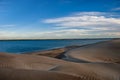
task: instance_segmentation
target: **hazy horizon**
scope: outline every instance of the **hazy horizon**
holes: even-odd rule
[[[23,0],[0,0],[0,40],[19,39],[72,39],[99,38],[120,38],[120,1],[118,0],[92,0]]]
[[[35,38],[37,39],[27,38],[29,39],[22,38],[24,39],[20,38],[21,39],[17,38],[19,39],[15,38],[17,39],[12,38],[14,39],[0,39],[0,41],[9,40],[81,40],[79,39],[83,40],[81,39],[85,40],[84,39],[88,40],[91,39],[89,40],[99,39],[97,40],[102,39],[120,39],[120,38],[50,38],[52,39],[48,38],[43,39],[45,38],[41,39],[37,38],[39,39]]]

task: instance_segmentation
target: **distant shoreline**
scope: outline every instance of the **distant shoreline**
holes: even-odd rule
[[[30,41],[37,40],[35,41],[40,40],[92,40],[105,39],[120,39],[120,38],[82,38],[80,39],[2,39],[4,40],[1,39],[0,41]]]

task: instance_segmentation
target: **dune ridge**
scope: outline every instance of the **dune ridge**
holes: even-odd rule
[[[76,59],[81,59],[87,61],[93,62],[97,62],[112,63],[120,63],[120,39],[115,39],[117,40],[112,40],[103,42],[90,45],[82,47],[72,50],[65,54],[69,54],[66,56],[69,56]]]

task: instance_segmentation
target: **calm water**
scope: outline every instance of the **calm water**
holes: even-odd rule
[[[31,51],[44,50],[56,48],[68,46],[75,45],[82,45],[94,43],[107,40],[109,39],[98,39],[100,40],[96,39],[98,40],[92,39],[94,40],[88,39],[90,40],[84,39],[85,40],[81,39],[79,40],[31,40],[23,41],[25,40],[13,41],[0,41],[0,52],[17,53],[16,54],[18,53],[31,52]]]

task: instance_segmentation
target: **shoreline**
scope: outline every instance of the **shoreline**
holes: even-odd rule
[[[93,40],[106,39],[120,39],[118,38],[86,38],[78,39],[80,38],[76,39],[0,39],[0,41],[22,41],[20,40],[24,41],[35,40]]]
[[[64,60],[72,62],[75,62],[80,63],[78,62],[82,63],[80,62],[86,63],[90,63],[87,61],[73,58],[69,56],[69,58],[66,57],[68,57],[67,52],[69,52],[71,50],[84,47],[93,45],[98,44],[109,41],[114,40],[115,39],[109,39],[111,40],[107,40],[93,43],[82,45],[78,46],[78,45],[67,46],[58,48],[48,49],[49,50],[36,51],[25,53],[21,53],[23,54],[27,54],[32,55],[30,54],[34,55],[38,55],[43,56],[51,57]],[[53,54],[51,55],[55,54],[53,53],[56,52],[56,54],[54,55],[56,56],[52,56],[48,54]],[[62,50],[64,51],[59,51],[59,50]],[[58,52],[55,51],[57,51],[58,49],[58,51]]]
[[[79,46],[74,46],[76,47],[72,46],[67,46],[65,47],[70,47],[70,48],[71,49],[69,49],[66,51],[62,53],[56,57],[54,58],[56,58],[68,61],[72,62],[83,63],[89,63],[91,62],[80,59],[77,59],[72,57],[66,54],[69,53],[70,50],[73,50],[79,48],[85,47],[98,44],[107,42],[115,39],[110,39],[112,40],[102,41],[98,42],[89,44],[87,44]],[[75,48],[72,48],[73,47]]]
[[[30,52],[26,52],[20,53],[18,54],[23,54],[34,55],[45,56],[54,58],[59,59],[60,59],[67,61],[80,63],[78,62],[82,63],[80,62],[85,63],[89,63],[89,61],[87,61],[80,59],[82,60],[74,58],[66,54],[71,50],[74,50],[75,49],[89,46],[99,44],[105,42],[107,42],[113,40],[117,40],[115,39],[108,39],[110,40],[101,41],[87,44],[79,45],[75,45],[62,47],[54,48],[43,50],[38,50]],[[13,54],[15,53],[11,53],[9,54]]]
[[[79,46],[87,44],[91,43],[89,44],[102,41],[108,40],[110,39],[81,39],[75,40],[77,39],[72,39],[70,40],[58,40],[60,41],[56,40],[55,41],[53,40],[54,41],[48,40],[46,41],[42,40],[38,40],[40,41],[33,40],[29,42],[30,41],[26,42],[28,41],[20,41],[22,40],[18,41],[0,41],[0,44],[2,43],[2,45],[0,45],[0,49],[1,52],[13,53],[22,54],[27,53],[40,51],[44,51],[53,49],[62,48],[68,46],[81,45]],[[3,45],[4,47],[1,46]],[[7,45],[8,44],[10,45]]]

